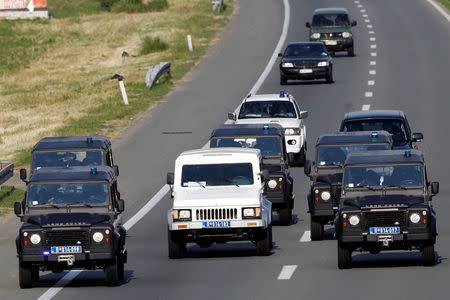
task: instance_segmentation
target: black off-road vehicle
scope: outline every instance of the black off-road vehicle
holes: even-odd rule
[[[385,250],[407,250],[420,249],[422,256],[423,265],[434,265],[436,258],[434,247],[437,235],[436,224],[436,215],[431,204],[432,197],[439,193],[439,182],[428,182],[424,159],[422,153],[416,150],[389,150],[387,151],[355,152],[349,154],[345,162],[341,198],[341,203],[334,222],[338,242],[337,249],[339,269],[347,268],[351,265],[352,252],[357,250],[366,251],[375,254]],[[337,192],[335,188],[333,193]]]
[[[35,171],[27,183],[27,192],[23,201],[15,203],[14,208],[15,214],[21,218],[22,224],[16,242],[17,251],[19,262],[19,284],[21,288],[32,288],[32,282],[39,281],[39,271],[50,271],[57,273],[67,269],[80,268],[93,270],[101,268],[105,270],[107,285],[117,285],[124,276],[124,264],[127,260],[127,251],[125,245],[126,232],[123,226],[121,214],[124,209],[124,200],[120,199],[120,195],[117,190],[117,179],[114,171],[111,167],[99,166],[100,167],[44,168]],[[21,171],[21,179],[25,180],[27,172]]]
[[[312,182],[307,198],[310,217],[311,240],[319,240],[323,237],[325,224],[332,224],[336,212],[338,208],[340,199],[339,195],[331,197],[331,186],[336,185],[340,190],[342,179],[342,168],[346,157],[349,152],[360,151],[385,150],[392,149],[392,141],[391,136],[387,131],[366,132],[340,132],[325,134],[318,138],[316,144],[316,157],[312,164],[313,173],[311,175],[311,164],[308,162],[305,167],[305,175],[309,176]]]
[[[290,175],[288,159],[287,153],[285,147],[284,129],[277,124],[265,125],[260,124],[254,125],[239,124],[237,125],[224,125],[214,130],[211,135],[210,148],[228,147],[249,148],[255,148],[260,150],[263,157],[263,169],[269,171],[269,176],[264,189],[264,193],[267,199],[272,202],[272,210],[277,211],[279,215],[279,223],[282,225],[290,225],[292,217],[292,210],[294,206],[293,179]]]

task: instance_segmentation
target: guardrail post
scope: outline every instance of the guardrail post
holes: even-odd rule
[[[192,52],[193,50],[192,40],[191,35],[187,35],[187,39],[189,51]]]
[[[121,92],[123,100],[125,105],[129,105],[128,99],[126,91],[123,80],[123,76],[119,75],[120,74],[116,74],[110,79],[118,79],[119,85]]]

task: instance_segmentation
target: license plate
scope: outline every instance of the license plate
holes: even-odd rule
[[[54,254],[59,254],[76,253],[81,253],[82,251],[82,246],[54,246],[52,247],[51,248],[51,253]]]
[[[231,227],[231,222],[229,221],[206,221],[208,222],[203,222],[203,227],[206,228],[226,228]]]
[[[311,69],[300,69],[299,72],[303,74],[307,73],[311,73],[314,71]]]
[[[337,41],[333,40],[328,40],[324,42],[326,43],[324,44],[329,45],[337,45]]]
[[[370,234],[399,234],[400,232],[400,227],[370,227],[369,230],[370,230]]]

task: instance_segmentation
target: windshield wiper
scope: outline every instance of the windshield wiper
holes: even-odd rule
[[[409,189],[408,188],[404,186],[396,185],[389,185],[384,187],[395,188],[399,188],[405,190]]]
[[[74,205],[80,205],[80,204],[90,208],[94,207],[92,205],[84,202],[79,201],[77,202],[73,202],[66,205],[66,207]]]
[[[225,178],[219,178],[219,179],[232,184],[236,185],[237,187],[241,187],[239,185],[232,180]]]
[[[375,191],[376,189],[370,186],[364,185],[357,185],[353,188],[364,188],[368,189],[372,191]]]
[[[205,184],[204,186],[201,182],[194,179],[190,177],[185,177],[186,180],[197,183],[199,185],[204,188],[205,188]]]
[[[324,166],[337,166],[342,167],[342,164],[340,163],[335,162],[332,162],[328,163],[324,164],[326,165],[321,165]]]
[[[54,208],[60,209],[62,207],[61,205],[57,205],[52,203],[43,202],[45,203],[40,203],[37,205],[45,205],[50,206]]]

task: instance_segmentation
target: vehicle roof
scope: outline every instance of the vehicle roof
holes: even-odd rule
[[[287,47],[294,45],[302,45],[317,44],[323,45],[323,42],[309,41],[305,41],[301,42],[294,42],[288,43]]]
[[[313,14],[325,14],[340,13],[344,13],[348,14],[348,10],[345,8],[329,7],[331,8],[321,8],[315,9]]]
[[[264,124],[244,124],[226,125],[222,125],[221,127],[214,129],[211,135],[211,138],[221,136],[255,136],[270,135],[274,135],[283,136],[283,128],[279,124],[275,124],[271,123],[272,124],[266,124],[270,127],[266,130],[264,130]]]
[[[180,154],[180,156],[186,156],[201,155],[205,156],[212,155],[219,155],[217,156],[224,155],[236,154],[239,155],[252,155],[257,154],[255,155],[260,155],[260,151],[259,149],[249,148],[237,148],[229,147],[227,148],[212,148],[198,149],[185,151]]]
[[[350,152],[347,156],[344,165],[370,164],[400,163],[424,163],[423,153],[415,149],[407,150],[381,150],[358,152]],[[404,154],[409,150],[411,155],[409,157]]]
[[[366,144],[368,143],[372,144],[377,143],[387,143],[392,144],[391,134],[386,131],[381,130],[379,131],[365,131],[343,132],[327,133],[320,136],[317,140],[316,145],[339,144],[345,144],[362,143]],[[373,133],[376,133],[376,138],[371,137]]]
[[[107,149],[111,146],[111,142],[108,137],[99,135],[94,136],[78,136],[56,137],[46,137],[42,139],[34,146],[33,151],[43,150],[62,149],[86,148],[99,149]],[[92,137],[92,143],[87,142],[88,137]]]
[[[251,95],[247,97],[244,101],[244,102],[259,101],[289,101],[293,98],[289,93],[285,92],[285,96],[284,97],[280,97],[280,94],[263,94]]]
[[[54,167],[42,168],[35,171],[30,178],[29,182],[45,181],[73,181],[71,180],[89,181],[93,180],[98,181],[107,181],[111,183],[116,182],[116,176],[114,171],[111,167],[105,166],[96,166],[97,172],[96,174],[91,174],[91,168],[93,167],[87,166],[81,167]]]
[[[381,118],[405,118],[405,116],[403,112],[399,110],[369,110],[365,111],[359,111],[349,112],[345,114],[344,119],[345,120],[360,119]]]

